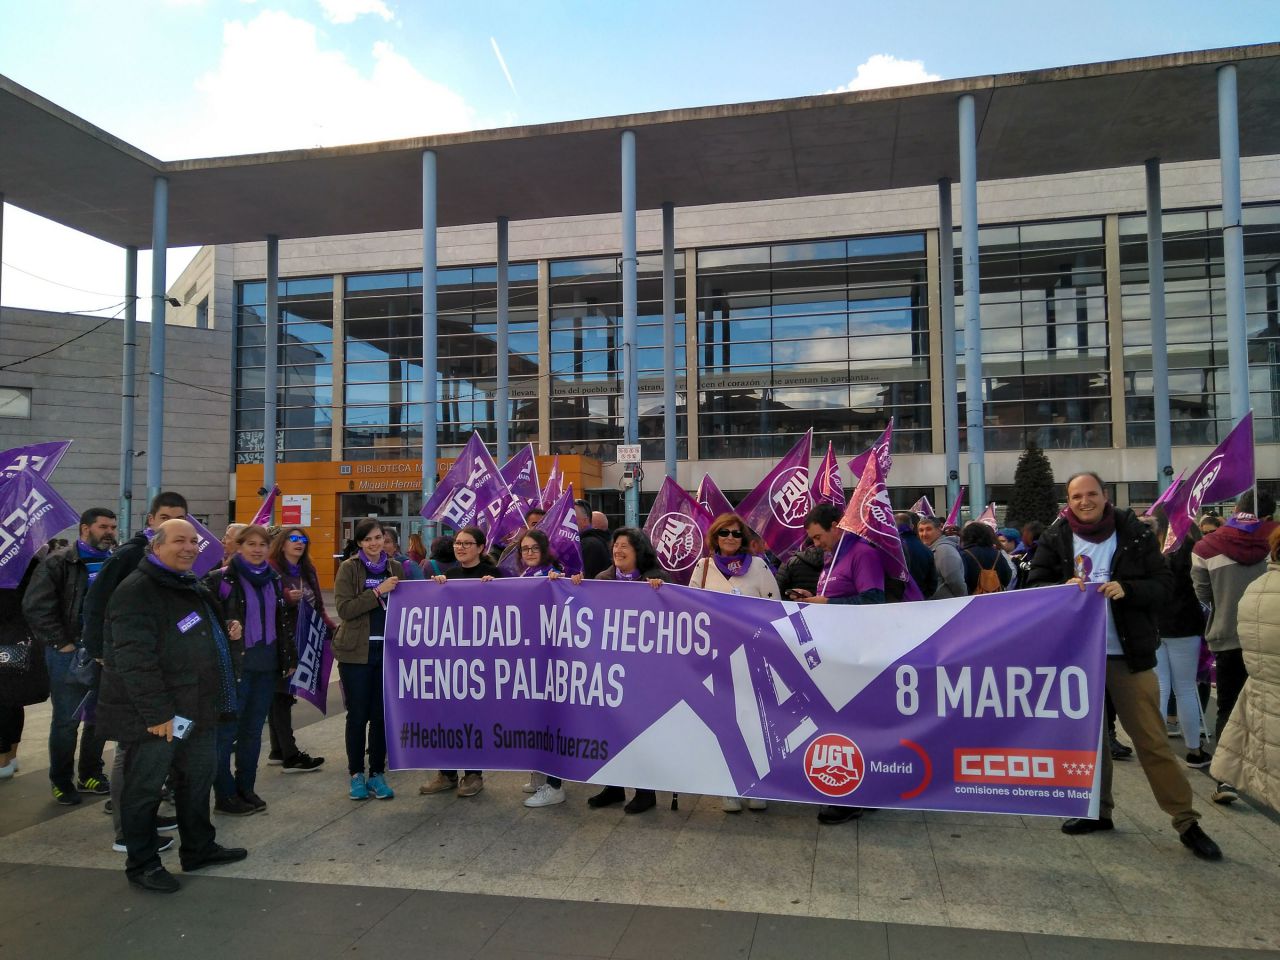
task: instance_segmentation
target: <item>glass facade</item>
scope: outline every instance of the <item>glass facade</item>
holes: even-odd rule
[[[1097,219],[982,228],[980,232],[980,304],[982,335],[982,375],[986,449],[1018,450],[1033,442],[1045,450],[1111,446],[1112,438],[1103,220]],[[954,235],[956,255],[957,377],[960,394],[959,422],[962,446],[967,443],[961,251],[959,232]]]
[[[892,415],[896,415],[894,451],[925,452],[932,450],[928,352],[927,269],[923,233],[698,251],[697,269],[699,425],[701,458],[776,457],[786,452],[806,430],[813,426],[815,452],[834,441],[838,455],[854,455],[874,442]]]
[[[1173,444],[1217,444],[1231,427],[1221,213],[1215,209],[1165,214],[1163,219],[1170,410]],[[1255,439],[1260,442],[1276,442],[1280,434],[1280,203],[1248,207],[1244,209],[1245,297],[1251,403],[1255,413]],[[1124,386],[1128,443],[1132,446],[1154,446],[1152,360],[1145,216],[1121,217],[1120,227],[1124,340]]]

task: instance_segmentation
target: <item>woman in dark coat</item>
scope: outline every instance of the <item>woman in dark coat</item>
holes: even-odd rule
[[[22,611],[22,600],[36,565],[34,560],[28,567],[17,589],[0,590],[0,647],[26,648],[27,667],[19,670],[0,666],[0,779],[9,779],[18,771],[17,752],[24,728],[25,706],[43,702],[49,695],[49,684],[43,648],[30,631]]]

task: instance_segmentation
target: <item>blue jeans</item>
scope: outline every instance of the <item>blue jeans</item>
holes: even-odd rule
[[[254,792],[262,739],[262,732],[274,693],[276,678],[275,673],[245,670],[237,684],[238,713],[236,719],[219,722],[217,733],[217,768],[215,780],[215,795],[220,800]],[[231,756],[235,755],[235,776],[231,775]]]
[[[371,775],[384,773],[386,764],[386,738],[384,722],[382,688],[382,664],[359,664],[340,662],[338,666],[347,708],[345,733],[349,772],[353,775],[364,772],[367,728],[368,768]]]
[[[70,671],[75,655],[74,651],[62,653],[51,647],[45,647],[45,658],[49,676],[52,711],[49,739],[49,775],[51,783],[64,786],[72,784],[75,767],[77,739],[80,723],[74,714],[88,692],[88,688],[74,681]],[[94,723],[85,723],[80,738],[80,750],[78,770],[80,780],[102,776],[104,741],[97,735]]]

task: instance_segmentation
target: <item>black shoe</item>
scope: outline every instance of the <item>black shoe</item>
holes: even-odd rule
[[[300,752],[292,758],[283,762],[282,767],[282,772],[287,774],[316,772],[326,759],[322,757],[312,757],[304,752]]]
[[[1222,852],[1218,845],[1203,831],[1198,822],[1193,822],[1180,836],[1180,841],[1198,857],[1205,860],[1216,861],[1223,859]]]
[[[1118,739],[1112,738],[1110,742],[1110,748],[1111,756],[1114,761],[1121,761],[1130,759],[1133,755],[1133,748],[1119,741]]]
[[[111,784],[108,778],[104,773],[87,777],[79,777],[75,786],[79,792],[97,795],[110,795]]]
[[[129,877],[130,884],[147,891],[161,893],[174,893],[180,889],[180,883],[162,866],[156,866],[139,875]]]
[[[215,845],[214,849],[204,857],[190,863],[183,863],[183,872],[191,872],[209,866],[236,862],[246,859],[248,850],[241,848],[223,847]]]
[[[168,816],[157,814],[155,818],[157,832],[167,832],[176,830],[178,826],[178,822],[176,816]]]
[[[233,816],[248,816],[257,813],[259,809],[237,795],[221,800],[215,801],[214,812]]]
[[[1197,750],[1187,753],[1185,759],[1186,765],[1191,768],[1196,769],[1202,769],[1210,766],[1212,760],[1212,756],[1201,748],[1197,748]]]
[[[78,805],[82,803],[80,796],[74,785],[68,782],[64,784],[51,783],[51,788],[52,798],[60,805]]]
[[[283,758],[278,752],[270,752],[267,761],[268,765],[283,765]]]
[[[608,786],[587,800],[588,806],[595,809],[606,807],[625,801],[625,793],[622,787]]]
[[[1070,835],[1080,835],[1103,831],[1109,831],[1114,829],[1114,822],[1109,818],[1072,818],[1066,820],[1061,827],[1062,833]]]
[[[860,818],[864,812],[864,808],[856,807],[847,807],[831,805],[826,805],[818,813],[818,822],[824,824],[838,824]]]
[[[639,814],[653,808],[656,804],[656,792],[652,790],[637,789],[631,801],[627,802],[624,808],[625,814]]]
[[[267,803],[260,798],[254,791],[240,793],[240,799],[252,806],[256,812],[265,812],[267,808]]]

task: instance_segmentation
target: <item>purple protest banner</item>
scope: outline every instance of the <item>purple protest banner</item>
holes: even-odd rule
[[[323,616],[312,604],[305,600],[300,600],[298,610],[298,617],[295,641],[297,645],[298,665],[288,684],[295,694],[316,706],[322,714],[327,714],[328,689],[333,663],[330,629]]]
[[[664,480],[648,517],[644,528],[654,546],[659,563],[677,583],[687,584],[698,560],[706,554],[706,531],[714,519],[697,500],[692,497],[667,475]]]
[[[549,509],[561,495],[563,491],[564,477],[559,464],[558,453],[553,460],[547,483],[540,495],[540,501],[543,509]]]
[[[922,496],[910,507],[910,512],[917,514],[918,516],[931,517],[935,516],[934,509],[926,496]]]
[[[712,518],[713,520],[723,514],[736,512],[734,507],[718,486],[710,474],[705,474],[698,488],[695,498]]]
[[[468,525],[475,525],[487,532],[501,519],[507,508],[509,496],[507,486],[478,433],[474,431],[461,453],[420,512],[425,519],[445,523],[457,531]]]
[[[886,481],[892,466],[892,460],[891,449],[894,418],[891,417],[880,437],[872,446],[849,462],[849,466],[855,480],[860,478],[870,457],[875,454],[879,464],[881,479]]]
[[[0,482],[0,588],[9,589],[18,587],[37,550],[57,533],[77,523],[80,515],[29,465]]]
[[[1068,586],[910,604],[851,606],[810,605],[720,594],[685,587],[522,577],[498,581],[402,582],[389,599],[382,683],[391,769],[537,770],[579,782],[614,783],[685,793],[878,807],[1057,816],[1097,816],[1097,773],[1105,682],[1105,597]]]
[[[276,484],[272,488],[250,522],[253,525],[268,527],[272,524],[275,502],[282,492]]]
[[[47,480],[71,445],[71,440],[35,443],[13,448],[0,452],[0,477],[12,477],[23,469],[30,468]]]
[[[1177,549],[1189,529],[1197,520],[1203,504],[1226,500],[1237,496],[1253,486],[1255,477],[1254,465],[1253,414],[1251,410],[1199,466],[1193,470],[1166,503],[1165,508],[1170,523],[1163,551],[1169,553]]]
[[[1143,515],[1148,516],[1154,515],[1155,512],[1161,505],[1166,503],[1175,496],[1185,475],[1186,471],[1184,469],[1167,488],[1160,494]]]
[[[951,506],[945,521],[944,526],[954,526],[958,524],[967,486],[961,486],[957,495]]]
[[[534,528],[546,534],[551,554],[560,565],[564,573],[571,575],[583,572],[579,529],[577,524],[572,483],[571,483]],[[502,555],[500,567],[510,576],[519,575],[519,550],[509,550]]]
[[[880,459],[868,458],[839,525],[841,529],[854,533],[875,546],[881,553],[886,575],[901,581],[911,582],[897,526],[886,488],[880,473]],[[912,596],[906,599],[919,599]]]
[[[841,478],[838,461],[834,453],[833,442],[829,441],[828,449],[813,478],[811,492],[815,503],[829,503],[842,510],[846,507],[846,500]]]
[[[530,504],[541,504],[541,491],[533,445],[529,443],[513,456],[501,467],[500,472],[512,495]]]
[[[803,521],[813,504],[809,486],[809,469],[812,435],[812,427],[805,434],[742,502],[737,511],[773,552],[784,559],[803,544],[805,536]]]

